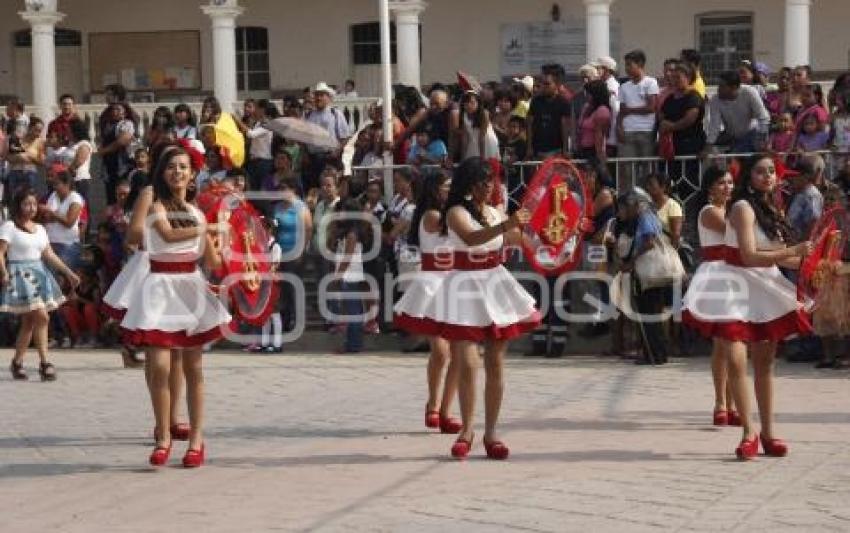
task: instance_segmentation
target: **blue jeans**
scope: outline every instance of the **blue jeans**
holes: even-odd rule
[[[7,175],[7,195],[6,193],[7,203],[10,205],[16,191],[20,188],[26,187],[34,190],[38,177],[38,173],[35,171],[19,170],[10,170]]]
[[[353,317],[362,316],[365,311],[362,298],[349,294],[340,302],[342,308],[340,314],[352,318],[352,321],[346,323],[344,350],[348,352],[358,352],[362,350],[364,337],[362,320]],[[341,283],[341,291],[344,293],[363,293],[364,291],[361,284],[343,281]]]
[[[71,244],[51,243],[51,247],[56,254],[70,269],[75,270],[79,267],[82,248],[80,242]]]

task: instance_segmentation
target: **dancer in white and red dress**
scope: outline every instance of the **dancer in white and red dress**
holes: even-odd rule
[[[179,143],[160,146],[154,156],[155,165],[152,180],[154,202],[149,211],[150,228],[146,230],[146,248],[149,252],[150,272],[135,289],[121,325],[127,341],[146,348],[146,357],[151,368],[151,396],[159,432],[155,449],[149,458],[153,466],[165,465],[172,448],[169,380],[173,350],[179,348],[187,384],[187,396],[191,429],[188,448],[183,460],[184,467],[199,467],[205,462],[205,448],[203,438],[203,396],[202,345],[222,337],[231,317],[222,304],[208,289],[206,280],[198,269],[197,262],[202,255],[209,267],[215,268],[220,265],[220,258],[211,242],[204,216],[198,209],[189,203],[188,190],[195,177],[189,154]]]
[[[135,251],[111,285],[103,299],[103,307],[105,314],[119,322],[123,320],[128,308],[132,305],[131,300],[150,272],[149,254],[141,245],[144,240],[144,227],[148,212],[153,202],[153,188],[148,185],[141,190],[135,202],[125,239],[125,247]],[[185,380],[183,374],[180,350],[172,350],[171,370],[169,383],[171,403],[171,423],[170,432],[173,439],[185,441],[189,438],[191,428],[188,423],[180,422],[180,404]],[[125,343],[121,350],[125,367],[134,367],[136,347]],[[146,358],[144,364],[146,383],[150,392],[152,380],[151,367]],[[153,434],[156,441],[159,437],[159,428],[155,426]]]
[[[467,457],[472,447],[477,368],[480,355],[478,344],[484,342],[485,390],[485,425],[484,444],[487,456],[493,459],[507,459],[510,450],[496,435],[496,425],[502,401],[504,359],[508,341],[533,330],[541,320],[533,299],[503,265],[503,243],[520,242],[518,229],[529,220],[528,210],[520,209],[508,220],[502,212],[486,204],[493,190],[491,165],[476,156],[463,161],[454,174],[449,195],[441,221],[442,231],[447,237],[452,253],[448,262],[451,268],[428,301],[400,302],[395,323],[409,330],[422,334],[442,337],[449,340],[452,356],[460,365],[460,380],[459,391],[463,428],[451,451],[453,456],[461,459]]]
[[[773,417],[773,369],[778,341],[794,335],[808,333],[812,328],[804,304],[798,301],[796,286],[783,276],[778,267],[799,268],[800,258],[812,250],[811,242],[806,242],[793,246],[786,246],[789,232],[786,224],[773,202],[773,193],[777,183],[776,169],[771,156],[755,156],[742,171],[740,183],[729,212],[724,242],[723,261],[717,263],[713,276],[717,284],[712,288],[711,297],[691,297],[690,306],[683,311],[683,321],[704,334],[716,338],[729,357],[729,374],[735,403],[738,408],[743,428],[743,438],[735,453],[742,461],[758,455],[760,441],[766,455],[783,457],[788,451],[788,445],[776,436]],[[752,421],[747,382],[747,351],[753,360],[755,390],[762,428],[760,436]]]
[[[422,304],[428,302],[438,290],[448,270],[440,265],[440,254],[448,250],[447,236],[441,235],[440,217],[447,198],[451,181],[444,173],[422,176],[416,201],[416,207],[411,222],[411,228],[418,228],[418,232],[412,229],[406,243],[410,251],[418,249],[421,267],[409,284],[394,311],[420,317],[426,310],[418,307]],[[451,357],[449,342],[440,336],[429,336],[430,354],[427,367],[428,399],[426,403],[425,425],[430,428],[439,428],[442,433],[457,434],[462,427],[461,421],[450,416],[451,406],[457,393],[459,375],[457,362]]]
[[[707,202],[700,211],[697,218],[698,231],[701,247],[702,261],[693,276],[683,300],[684,308],[698,309],[701,299],[711,295],[717,290],[724,291],[726,280],[715,275],[725,256],[726,211],[734,186],[733,178],[727,170],[712,166],[705,171],[702,178],[702,194]],[[717,426],[741,426],[740,416],[735,409],[728,377],[728,354],[722,350],[727,345],[716,338],[713,332],[706,330],[707,323],[702,329],[703,333],[712,339],[711,367],[715,394],[715,402],[713,414],[713,424]]]

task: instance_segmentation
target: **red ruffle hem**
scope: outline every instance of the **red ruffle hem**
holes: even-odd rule
[[[126,310],[122,309],[115,308],[103,302],[101,306],[101,311],[107,316],[112,319],[120,321],[122,320],[126,314]]]
[[[488,326],[472,326],[444,323],[425,317],[415,317],[402,313],[394,314],[394,324],[407,331],[421,335],[438,336],[448,340],[482,342],[490,340],[509,340],[519,337],[532,331],[541,323],[542,319],[540,312],[536,311],[526,321],[502,326],[492,324]]]
[[[731,341],[750,342],[771,341],[780,341],[796,335],[807,335],[814,331],[808,314],[801,310],[788,313],[770,321],[761,323],[738,321],[709,321],[698,318],[685,309],[682,313],[682,322],[707,338],[721,338]]]
[[[136,346],[151,346],[167,348],[184,348],[197,347],[224,337],[224,329],[231,327],[227,324],[222,324],[204,332],[190,335],[183,331],[176,331],[172,332],[159,330],[130,330],[122,328],[122,338],[125,343]]]

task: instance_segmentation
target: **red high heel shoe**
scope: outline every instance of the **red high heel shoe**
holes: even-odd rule
[[[732,426],[741,427],[742,423],[740,415],[737,411],[729,411],[728,416],[728,425]]]
[[[788,447],[787,443],[780,439],[767,439],[763,436],[760,437],[761,442],[765,455],[773,457],[783,457],[787,455],[788,451]]]
[[[185,454],[182,461],[184,468],[196,468],[202,466],[205,462],[205,443],[201,446],[200,450],[188,449]]]
[[[425,424],[427,428],[439,428],[441,423],[439,411],[429,411],[426,407]]]
[[[497,441],[489,442],[485,440],[483,442],[487,457],[496,460],[504,460],[509,457],[510,451],[508,447],[503,442]]]
[[[469,455],[474,437],[474,434],[467,440],[460,438],[454,443],[451,449],[451,454],[453,458],[460,459],[465,459]]]
[[[172,448],[172,443],[169,443],[168,447],[156,446],[150,456],[149,461],[152,466],[161,466],[165,465],[168,461]]]
[[[439,425],[440,431],[444,434],[456,434],[460,432],[463,427],[463,423],[459,420],[450,416],[445,418],[440,418]]]
[[[741,442],[735,451],[737,457],[741,460],[749,460],[757,456],[759,448],[759,435],[755,434],[751,440],[742,440]]]
[[[729,412],[725,410],[715,410],[713,414],[713,425],[718,426],[724,426],[729,425]]]

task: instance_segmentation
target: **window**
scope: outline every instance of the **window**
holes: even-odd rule
[[[373,65],[381,63],[380,26],[378,22],[355,24],[351,26],[351,44],[352,48],[351,55],[354,65]],[[396,64],[396,31],[395,24],[391,23],[390,29],[391,37],[391,62]]]
[[[64,29],[60,28],[56,28],[54,34],[54,40],[55,46],[60,47],[66,46],[73,47],[78,47],[82,45],[82,41],[81,32],[73,30]],[[14,46],[21,48],[30,48],[32,45],[32,39],[31,30],[28,29],[15,32],[14,37]]]
[[[751,61],[753,53],[753,16],[749,13],[717,13],[697,16],[698,49],[702,58],[702,71],[707,84],[717,83],[719,74],[724,71],[735,69],[739,62],[746,59]]]
[[[266,91],[270,90],[269,54],[268,49],[268,29],[261,27],[239,27],[235,29],[236,39],[237,87],[238,91]]]

